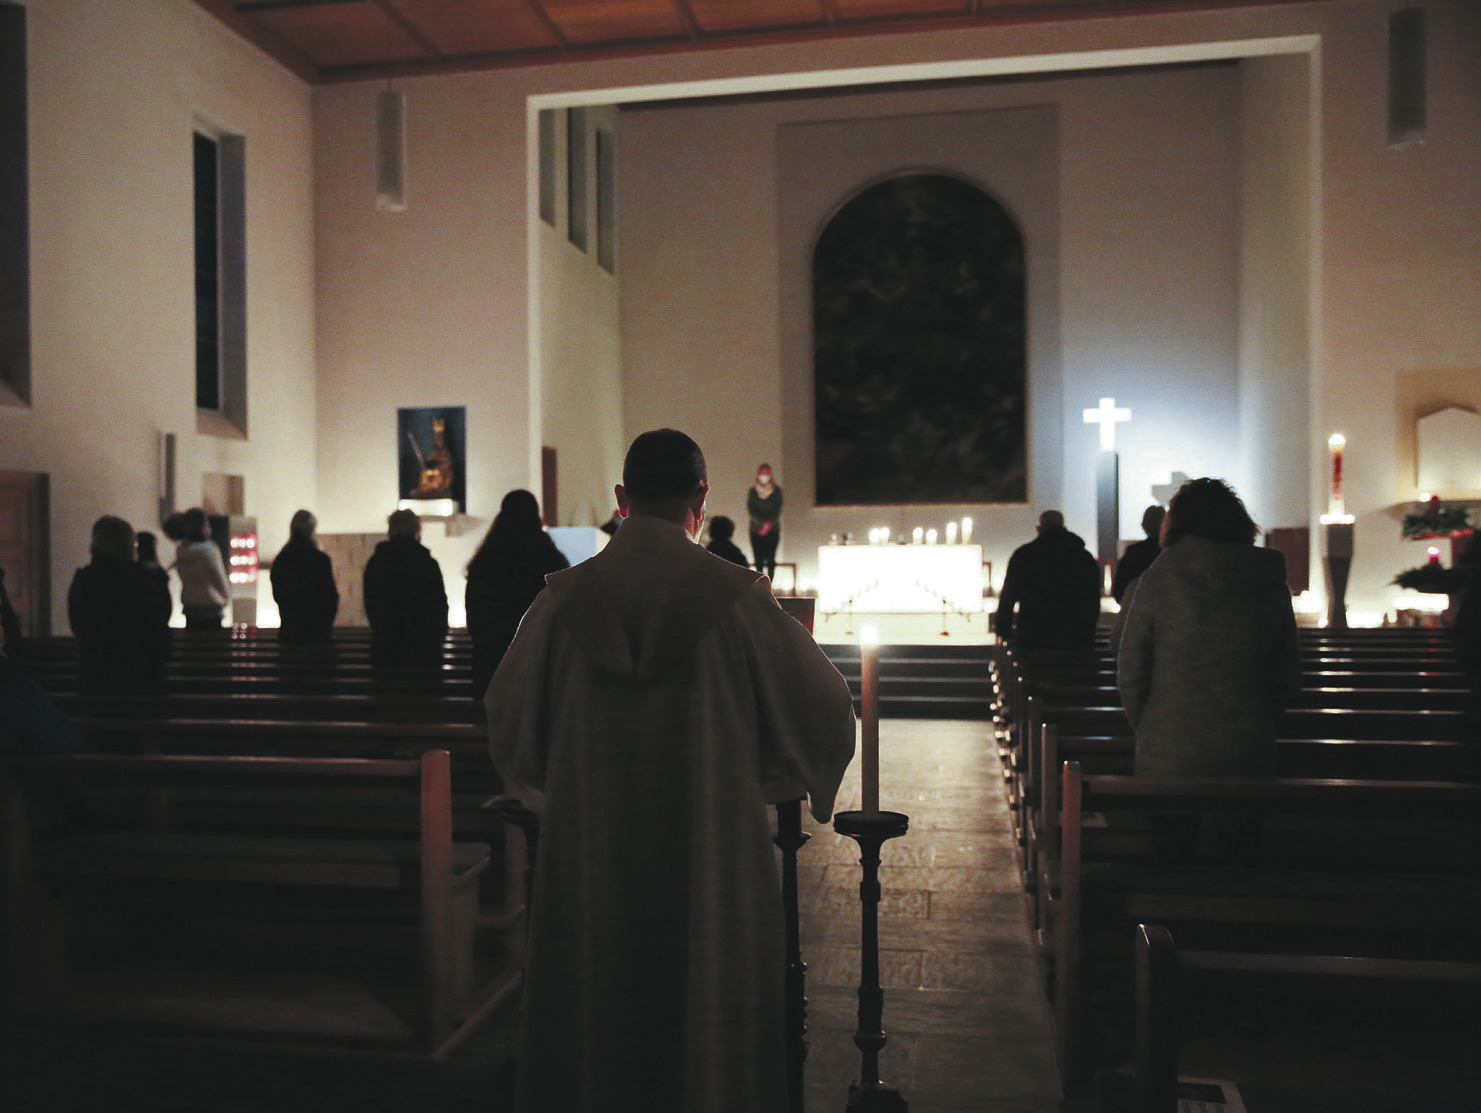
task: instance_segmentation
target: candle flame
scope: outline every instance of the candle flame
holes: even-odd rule
[[[879,637],[878,628],[873,625],[866,625],[861,628],[859,639],[861,645],[879,645]]]
[[[1345,446],[1346,442],[1345,436],[1339,433],[1334,433],[1329,437],[1328,444],[1330,448],[1341,448]]]

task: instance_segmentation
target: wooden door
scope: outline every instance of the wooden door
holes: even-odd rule
[[[5,587],[19,618],[22,631],[26,636],[48,636],[51,632],[50,601],[48,476],[44,474],[0,471],[0,568],[5,569]]]

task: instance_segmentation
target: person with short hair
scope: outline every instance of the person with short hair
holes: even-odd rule
[[[569,568],[569,561],[544,529],[537,498],[527,489],[508,491],[485,537],[466,568],[465,607],[467,626],[473,645],[472,682],[476,697],[481,700],[528,607],[545,587],[547,574]]]
[[[107,514],[96,521],[92,530],[91,563],[77,570],[68,593],[69,622],[78,643],[81,685],[91,691],[128,691],[158,689],[161,685],[170,642],[169,623],[172,605],[168,589],[135,561],[135,536],[129,522]]]
[[[279,611],[280,621],[278,636],[281,642],[293,644],[320,643],[330,641],[339,601],[339,595],[330,558],[316,543],[317,518],[309,511],[301,508],[291,517],[289,538],[273,561],[270,572],[272,594]]]
[[[371,628],[372,660],[379,664],[434,664],[440,661],[447,630],[448,602],[440,565],[420,540],[420,519],[413,510],[399,509],[388,516],[388,539],[379,543],[364,568],[364,605]]]
[[[1128,546],[1117,564],[1113,578],[1112,595],[1118,604],[1122,603],[1130,583],[1144,572],[1160,556],[1161,546],[1159,538],[1161,527],[1166,511],[1160,504],[1153,504],[1144,511],[1141,522],[1145,538]]]
[[[1036,539],[1015,549],[1008,563],[993,624],[998,636],[1024,649],[1091,650],[1100,614],[1101,576],[1099,563],[1088,551],[1082,538],[1067,529],[1062,512],[1046,508],[1038,519]]]
[[[1299,642],[1282,553],[1254,545],[1258,530],[1236,493],[1219,478],[1198,478],[1181,485],[1161,526],[1162,553],[1128,592],[1117,662],[1117,680],[1125,713],[1136,734],[1135,770],[1138,774],[1237,777],[1271,775],[1275,770],[1275,745],[1281,712],[1301,687]]]
[[[486,694],[492,758],[507,787],[544,817],[529,929],[515,1109],[583,1113],[603,1111],[773,1113],[785,1107],[783,911],[766,804],[809,795],[813,816],[825,822],[854,749],[854,719],[848,686],[804,628],[779,608],[765,577],[717,558],[698,546],[709,488],[703,453],[689,436],[667,428],[639,435],[628,451],[616,497],[625,522],[602,553],[552,576],[526,615]]]
[[[181,603],[187,630],[220,630],[226,605],[230,600],[230,586],[221,550],[213,540],[209,518],[203,509],[198,507],[187,510],[181,515],[180,522],[183,538],[177,546],[174,566],[181,583]]]
[[[710,542],[706,547],[707,551],[741,567],[749,568],[750,564],[744,553],[732,540],[735,532],[735,524],[729,517],[717,516],[710,519],[709,528]]]

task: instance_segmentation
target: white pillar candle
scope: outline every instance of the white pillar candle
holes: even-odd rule
[[[916,544],[922,543],[924,535],[924,531],[922,527],[916,526],[912,532],[912,542]]]
[[[958,523],[954,521],[946,523],[945,532],[945,540],[947,545],[953,545],[957,543],[958,533]]]
[[[935,545],[937,541],[938,535],[936,530],[933,528],[926,531],[925,539],[928,545]]]
[[[877,628],[867,625],[861,631],[860,640],[861,662],[861,763],[862,811],[873,816],[879,814],[879,704],[878,683],[879,649]]]
[[[965,516],[962,520],[962,530],[961,539],[963,544],[970,544],[973,530],[973,519]]]

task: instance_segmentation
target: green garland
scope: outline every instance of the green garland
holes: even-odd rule
[[[1422,539],[1436,537],[1448,537],[1456,533],[1467,532],[1472,528],[1468,518],[1468,510],[1465,506],[1440,504],[1431,509],[1429,505],[1422,513],[1408,514],[1403,519],[1403,538],[1408,539]]]
[[[1398,586],[1427,594],[1461,594],[1469,586],[1472,574],[1470,569],[1462,567],[1447,568],[1440,565],[1427,563],[1418,567],[1402,571],[1392,582]]]

